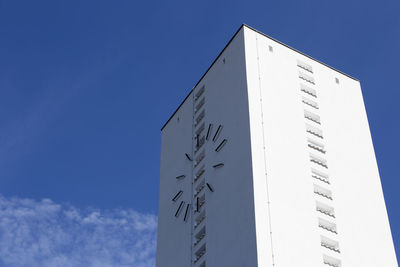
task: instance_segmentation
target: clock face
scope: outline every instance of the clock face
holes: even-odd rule
[[[209,123],[206,130],[204,124],[199,127],[194,138],[195,143],[194,156],[190,153],[185,153],[184,156],[186,161],[193,165],[193,167],[196,171],[193,176],[193,190],[194,198],[188,197],[193,200],[188,203],[182,200],[185,193],[181,188],[172,196],[172,203],[177,206],[174,215],[178,219],[183,213],[183,221],[186,222],[193,207],[195,212],[200,212],[200,210],[205,201],[205,195],[200,196],[204,189],[214,194],[215,190],[205,174],[206,164],[200,165],[203,161],[205,154],[218,153],[222,150],[227,143],[228,139],[220,137],[224,127],[220,124],[215,129],[214,124]],[[191,175],[185,174],[179,174],[176,178],[176,182],[179,184],[188,183],[192,183],[189,179]],[[210,168],[215,170],[224,167],[224,162],[212,162]],[[186,192],[190,195],[192,193]]]

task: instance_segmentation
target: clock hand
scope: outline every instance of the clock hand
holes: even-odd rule
[[[185,155],[189,161],[193,161],[193,160],[189,154],[185,153]]]
[[[213,164],[213,168],[217,168],[225,166],[224,165],[224,163],[219,163],[214,165]]]
[[[206,183],[207,186],[211,192],[214,192],[214,190],[209,183]]]
[[[172,201],[176,202],[180,197],[183,193],[183,191],[181,190],[173,197]]]
[[[224,139],[217,147],[215,150],[217,152],[219,152],[227,142],[227,139]]]

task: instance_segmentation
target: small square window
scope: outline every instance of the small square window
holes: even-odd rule
[[[339,80],[340,79],[336,78],[335,79],[336,84],[339,84]]]
[[[272,52],[273,52],[273,47],[271,46],[269,46],[269,51]]]

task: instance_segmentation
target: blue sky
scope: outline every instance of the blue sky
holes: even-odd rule
[[[91,246],[92,239],[84,236],[95,231],[103,241],[106,234],[120,246],[101,248],[111,254],[119,249],[135,256],[134,249],[150,252],[130,258],[116,256],[102,261],[103,266],[153,266],[155,230],[154,222],[157,210],[160,144],[160,128],[243,22],[259,30],[361,80],[394,239],[400,254],[400,210],[396,205],[400,203],[398,166],[400,145],[399,106],[400,92],[399,88],[400,4],[399,0],[365,1],[327,1],[315,0],[293,1],[93,1],[0,1],[0,208],[7,221],[0,219],[0,254],[4,254],[12,237],[4,234],[9,222],[20,222],[19,228],[15,227],[14,237],[28,229],[47,235],[52,227],[43,218],[47,218],[66,226],[59,229],[61,235],[76,240],[76,232],[83,232],[80,244],[87,244],[92,254],[98,249]],[[37,264],[43,266],[85,266],[77,251],[62,249],[64,243],[57,239],[43,244]],[[122,237],[115,227],[121,220],[125,222],[147,222],[142,231],[131,226]],[[33,245],[18,251],[11,251],[7,259],[0,264],[12,266],[12,259],[38,248]],[[20,210],[38,211],[48,214],[42,218],[36,216],[37,212],[22,214]],[[52,254],[46,254],[46,247],[61,247]],[[33,240],[39,237],[26,235],[21,237]],[[124,240],[125,235],[132,236],[131,240]],[[36,224],[44,224],[38,231]],[[76,217],[70,217],[71,211],[75,212]],[[88,228],[87,221],[95,224]],[[137,241],[145,247],[135,246]],[[75,259],[68,263],[62,260]]]

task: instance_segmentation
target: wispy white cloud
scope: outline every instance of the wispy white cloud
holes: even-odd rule
[[[48,199],[38,201],[30,199],[12,198],[6,198],[0,195],[0,266],[59,267],[78,267],[83,266],[106,267],[110,266],[117,267],[127,266],[132,267],[149,267],[155,265],[155,252],[157,219],[155,215],[149,214],[144,214],[128,209],[99,210],[91,209],[82,210],[75,207],[63,204],[58,204]]]

